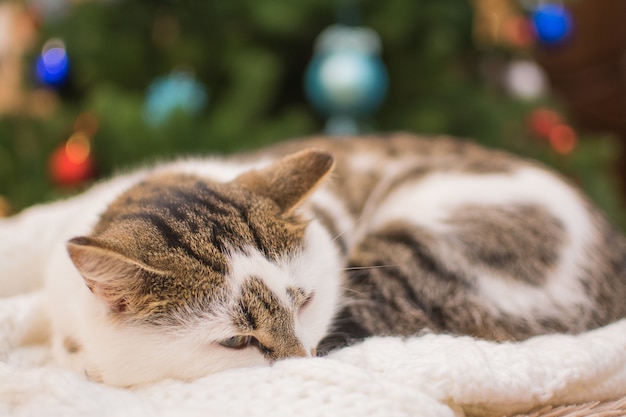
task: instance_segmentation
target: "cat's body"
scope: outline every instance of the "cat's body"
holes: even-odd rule
[[[312,355],[317,347],[328,349],[371,335],[413,335],[425,330],[470,335],[495,340],[517,340],[549,332],[578,332],[626,317],[626,241],[583,196],[557,176],[535,164],[467,143],[446,139],[428,140],[400,134],[385,137],[344,140],[313,139],[289,142],[237,158],[174,162],[103,183],[76,199],[58,203],[67,224],[54,240],[54,250],[46,269],[47,305],[53,325],[53,340],[57,358],[96,379],[116,385],[134,385],[171,377],[189,379],[230,367],[269,363],[282,358]]]

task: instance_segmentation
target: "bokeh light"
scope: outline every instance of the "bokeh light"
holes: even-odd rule
[[[76,132],[68,139],[65,145],[65,152],[69,161],[75,164],[80,164],[86,161],[89,156],[91,149],[90,141],[88,136],[82,132]]]
[[[545,44],[556,44],[566,39],[572,31],[572,19],[568,11],[561,4],[546,3],[538,7],[532,14],[532,21],[538,38]]]
[[[557,153],[564,154],[568,154],[572,152],[576,146],[577,142],[577,136],[574,130],[569,126],[562,124],[551,129],[549,136],[549,141],[551,146]]]
[[[37,79],[45,85],[56,86],[63,84],[67,78],[70,66],[68,56],[63,41],[55,38],[48,41],[44,46],[40,55],[37,60],[36,67],[36,71]]]

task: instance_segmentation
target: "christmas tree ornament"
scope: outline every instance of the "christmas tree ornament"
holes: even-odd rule
[[[504,26],[502,30],[503,38],[508,44],[516,48],[529,48],[535,41],[535,34],[531,22],[524,16],[519,15],[510,17],[504,22]]]
[[[24,102],[29,100],[29,96],[24,87],[23,77],[24,56],[31,48],[36,36],[37,31],[33,16],[20,2],[10,1],[0,2],[0,114],[21,112],[24,108]]]
[[[500,44],[509,40],[511,28],[510,26],[520,16],[520,12],[512,0],[473,0],[474,12],[473,32],[476,43],[484,46],[488,46]]]
[[[542,139],[546,140],[554,151],[563,155],[571,153],[575,148],[577,144],[578,138],[574,129],[563,121],[562,116],[555,111],[547,108],[539,108],[532,111],[528,118],[528,124],[533,134]]]
[[[6,217],[10,215],[11,211],[10,205],[7,199],[4,197],[0,195],[0,217]]]
[[[555,127],[562,124],[562,118],[556,111],[546,108],[538,108],[531,112],[528,118],[528,125],[533,134],[542,139],[548,139],[551,131]]]
[[[559,124],[551,129],[548,137],[550,145],[555,152],[565,155],[571,153],[575,149],[577,142],[577,134],[571,127],[565,124]]]
[[[508,90],[512,95],[520,99],[531,100],[539,98],[546,92],[547,86],[547,82],[546,77],[543,71],[535,62],[528,60],[516,60],[509,63],[505,76],[505,83]]]
[[[331,134],[351,134],[357,132],[359,120],[373,114],[383,102],[388,88],[388,75],[380,55],[381,47],[380,37],[371,29],[363,27],[352,27],[341,25],[333,25],[323,31],[316,40],[315,53],[305,73],[305,91],[313,106],[321,113],[329,117],[326,131]]]
[[[537,6],[533,11],[531,17],[534,29],[538,39],[542,44],[549,45],[555,45],[560,43],[567,39],[572,32],[573,20],[569,11],[561,4],[549,2]]]
[[[53,182],[59,186],[66,187],[75,187],[81,185],[93,177],[95,173],[95,169],[93,159],[91,153],[91,142],[89,137],[83,132],[75,132],[68,140],[54,151],[49,160],[49,172]]]
[[[148,90],[144,104],[143,116],[146,122],[150,125],[155,127],[163,124],[175,111],[179,110],[190,115],[198,114],[206,106],[208,99],[207,93],[203,85],[197,81],[189,72],[177,70],[166,76],[158,78],[151,84]]]
[[[40,54],[37,59],[35,68],[36,76],[40,83],[47,86],[58,87],[65,83],[69,75],[70,63],[64,42],[60,39],[54,38],[45,43]]]

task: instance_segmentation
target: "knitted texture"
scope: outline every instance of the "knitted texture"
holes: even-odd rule
[[[38,312],[39,294],[32,294],[0,299],[0,415],[23,416],[183,416],[383,416],[387,417],[416,416],[509,415],[543,406],[615,399],[626,395],[626,321],[617,322],[604,328],[576,336],[556,335],[537,337],[521,343],[491,343],[470,338],[432,335],[410,338],[373,338],[361,344],[338,351],[325,358],[294,359],[278,362],[274,366],[235,369],[207,376],[194,382],[164,381],[151,386],[125,390],[87,381],[84,376],[57,367],[51,362],[49,348],[45,345],[18,346],[22,331]]]

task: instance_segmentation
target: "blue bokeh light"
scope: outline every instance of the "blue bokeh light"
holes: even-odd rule
[[[346,50],[336,52],[320,54],[315,57],[310,64],[305,77],[305,86],[306,92],[313,105],[324,114],[358,117],[369,116],[379,107],[385,97],[388,86],[388,76],[382,60],[376,55],[372,55]]]
[[[192,75],[184,71],[176,70],[172,74],[158,78],[152,83],[148,89],[144,105],[143,115],[148,124],[154,126],[158,126],[165,122],[177,109],[191,115],[200,113],[203,108],[207,105],[208,99],[208,95],[204,86],[194,79]]]
[[[571,34],[573,23],[570,13],[561,5],[557,4],[548,3],[539,6],[535,9],[532,15],[532,21],[537,35],[540,41],[546,44],[556,44],[566,39]]]
[[[38,58],[36,65],[36,74],[39,81],[46,85],[57,86],[63,83],[67,78],[69,71],[69,59],[66,50],[61,45],[45,49]]]
[[[315,52],[307,68],[304,79],[304,86],[306,94],[314,108],[320,113],[328,117],[325,130],[329,135],[355,135],[365,126],[364,122],[380,107],[386,96],[389,82],[389,76],[380,55],[381,43],[379,36],[373,29],[366,27],[339,25],[331,25],[320,33],[315,43]]]

